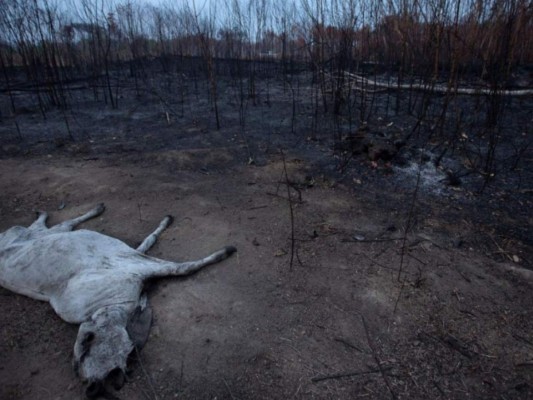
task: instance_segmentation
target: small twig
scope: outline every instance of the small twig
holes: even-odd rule
[[[397,396],[393,390],[389,380],[385,372],[385,368],[383,368],[380,361],[374,346],[370,337],[369,331],[364,317],[361,314],[361,318],[365,332],[367,340],[368,345],[372,352],[372,354],[385,383],[391,394],[393,400],[396,400]]]
[[[459,313],[460,312],[464,314],[468,315],[474,318],[477,318],[477,315],[467,310],[459,309]]]
[[[454,269],[466,282],[470,283],[472,282],[471,279],[470,279],[463,274],[456,266]]]
[[[296,398],[301,388],[302,384],[300,383],[298,386],[297,390],[296,391],[292,397],[292,398]]]
[[[438,343],[439,341],[439,339],[432,335],[424,331],[420,331],[422,332],[418,332],[417,337],[418,340],[425,343],[428,343],[429,341],[428,339],[432,340],[434,342]]]
[[[404,257],[408,232],[410,228],[413,216],[420,183],[421,175],[421,170],[420,166],[419,166],[416,184],[408,216],[407,222],[402,240],[401,256],[400,261],[400,265],[397,278],[398,282],[400,282],[401,274],[403,269]],[[398,299],[401,295],[401,290],[398,297]],[[403,289],[403,284],[402,287]]]
[[[516,362],[515,367],[520,368],[532,368],[533,366],[533,361],[529,361],[527,362],[517,363]]]
[[[440,340],[454,350],[458,352],[464,356],[470,359],[476,354],[476,353],[471,350],[461,341],[453,336],[449,334],[444,337]]]
[[[304,265],[300,258],[298,248],[296,248],[296,257],[299,264],[303,269]]]
[[[156,400],[158,399],[157,393],[154,386],[151,376],[149,375],[144,367],[144,365],[140,356],[140,352],[136,346],[134,346],[134,347],[136,354],[137,360],[140,366],[142,371],[145,376],[149,386],[153,394],[153,399]]]
[[[422,261],[422,260],[415,256],[409,253],[406,254],[411,258],[415,260],[421,264],[426,266],[427,264],[427,262]]]
[[[360,348],[349,342],[344,339],[340,338],[334,338],[334,340],[345,345],[350,348],[354,349],[362,353],[365,353],[363,352],[365,351]]]
[[[294,217],[294,213],[292,200],[290,188],[290,184],[287,171],[286,164],[285,156],[282,149],[280,147],[280,152],[282,157],[284,174],[286,183],[288,200],[290,214],[291,232],[291,255],[290,260],[289,269],[292,270],[294,260],[295,250],[295,238]],[[301,264],[301,262],[298,258],[299,263]],[[301,202],[301,196],[300,199]]]
[[[182,387],[183,385],[184,366],[184,361],[182,357],[181,361],[180,372],[179,382],[179,386]]]
[[[217,195],[215,198],[219,205],[221,210],[225,210],[226,208],[221,202],[219,197]]]
[[[445,396],[445,393],[438,383],[434,380],[432,380],[432,382],[433,384],[442,395]]]
[[[280,198],[286,200],[287,200],[287,198],[283,196],[276,193],[268,192],[266,192],[267,195]],[[303,204],[303,201],[293,200],[291,201],[295,204]]]
[[[401,282],[401,285],[395,304],[393,314],[395,314],[405,286],[406,279],[401,281],[401,274],[403,269],[406,246],[407,234],[410,228],[412,219],[413,216],[421,178],[421,170],[420,166],[419,166],[416,184],[407,221],[402,242],[401,254],[400,261],[400,265],[397,278],[398,282]]]
[[[256,206],[248,208],[247,210],[255,210],[259,209],[266,208],[269,206],[267,205],[262,205],[260,206]]]
[[[499,252],[500,253],[507,257],[510,261],[513,261],[513,257],[509,254],[509,252],[503,249],[496,241],[492,235],[488,234],[488,235],[491,239],[497,248],[498,248]]]
[[[223,377],[223,381],[228,391],[231,398],[231,399],[236,400],[236,399],[233,394],[226,380]]]
[[[312,383],[313,382],[318,382],[326,380],[334,379],[338,379],[347,377],[351,377],[359,375],[363,375],[367,374],[378,373],[392,369],[392,367],[388,367],[386,368],[378,368],[370,370],[364,371],[357,371],[341,373],[334,374],[315,377],[311,378]]]
[[[395,303],[393,313],[394,314],[396,313],[399,302],[401,298],[401,294],[403,293],[403,290],[405,286],[407,279],[405,279],[401,282],[401,286],[397,297]]]
[[[142,218],[141,209],[142,204],[140,202],[138,203],[137,204],[139,216],[139,221],[142,222]]]
[[[522,336],[515,333],[513,333],[512,336],[516,339],[522,341],[527,344],[533,347],[533,342],[532,342],[526,338]]]

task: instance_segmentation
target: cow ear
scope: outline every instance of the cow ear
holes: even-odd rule
[[[138,305],[131,316],[126,327],[127,332],[135,348],[139,350],[143,348],[148,338],[150,330],[152,324],[152,320],[153,316],[151,307],[147,304],[143,305],[145,306]]]
[[[81,358],[83,358],[87,353],[88,355],[91,346],[94,341],[95,336],[94,332],[90,331],[85,333],[82,339],[80,344],[81,346]]]

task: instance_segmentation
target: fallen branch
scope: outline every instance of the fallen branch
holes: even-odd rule
[[[366,87],[381,88],[389,90],[413,90],[444,94],[451,93],[466,95],[489,95],[498,94],[504,96],[529,96],[533,95],[533,89],[506,90],[502,89],[451,87],[446,85],[438,84],[414,83],[405,84],[393,83],[385,83],[363,77],[359,75],[343,72],[361,87]]]
[[[467,345],[460,340],[453,336],[449,334],[441,338],[442,342],[447,345],[454,350],[458,352],[464,356],[470,359],[477,354],[473,351],[469,349]]]
[[[403,240],[403,238],[385,238],[381,239],[364,239],[360,240],[356,239],[341,239],[341,242],[346,243],[366,243],[381,242],[396,241]]]
[[[518,334],[514,333],[511,335],[516,339],[521,341],[527,344],[532,347],[533,347],[533,342],[522,336]]]
[[[516,363],[515,366],[517,368],[529,368],[529,369],[533,368],[533,361],[527,361],[529,362]]]
[[[385,368],[378,368],[370,370],[364,371],[356,371],[340,373],[328,375],[319,376],[311,378],[311,381],[316,383],[321,381],[335,379],[339,379],[347,377],[351,377],[359,375],[363,375],[368,374],[377,373],[390,370],[393,367],[389,367]]]

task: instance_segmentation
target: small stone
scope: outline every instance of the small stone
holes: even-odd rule
[[[276,257],[280,257],[285,255],[288,253],[283,249],[278,249],[274,255]]]
[[[453,240],[453,245],[455,248],[459,248],[463,246],[464,245],[464,241],[463,240],[459,238],[460,239],[457,239]]]

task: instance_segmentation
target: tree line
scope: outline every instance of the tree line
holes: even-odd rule
[[[128,62],[135,71],[137,60],[190,56],[203,57],[207,61],[219,58],[243,60],[275,60],[284,65],[303,62],[319,69],[354,69],[374,65],[403,74],[431,76],[436,79],[473,73],[495,84],[505,84],[517,66],[533,64],[533,5],[527,0],[452,1],[448,0],[384,0],[380,1],[360,0],[244,0],[164,2],[157,6],[138,0],[77,0],[70,3],[57,0],[2,0],[0,4],[0,63],[7,80],[6,69],[21,67],[32,82],[58,85],[74,73],[108,77],[111,64]],[[51,101],[59,106],[64,103],[60,86],[51,95]]]

